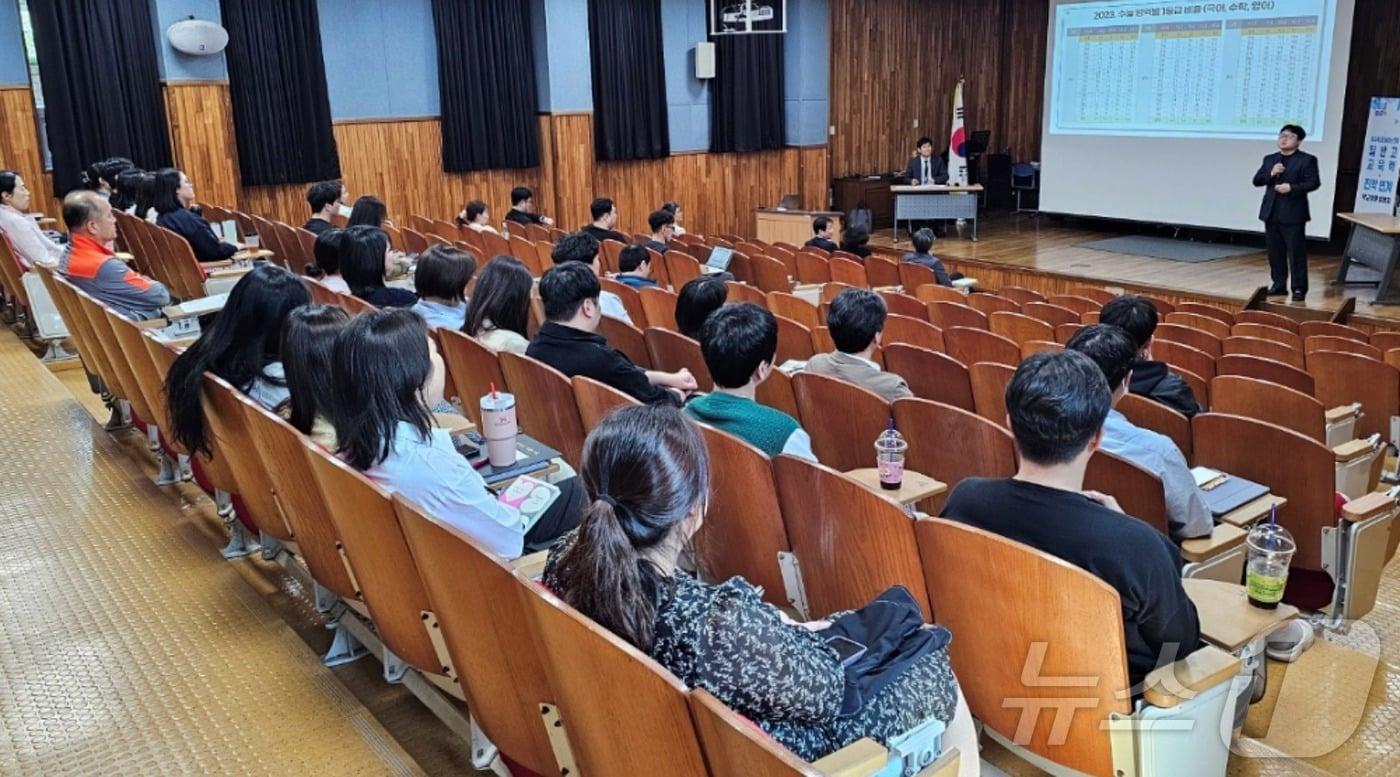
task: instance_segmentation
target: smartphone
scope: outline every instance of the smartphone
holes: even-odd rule
[[[840,658],[842,667],[846,667],[862,657],[866,653],[867,647],[844,636],[833,636],[825,639],[825,644],[835,650]]]

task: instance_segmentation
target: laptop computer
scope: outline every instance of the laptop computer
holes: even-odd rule
[[[708,275],[726,272],[732,260],[735,250],[721,246],[716,246],[712,250],[710,255],[706,262],[701,268],[703,273]]]
[[[800,197],[796,194],[783,194],[777,207],[779,210],[796,210],[800,209]]]

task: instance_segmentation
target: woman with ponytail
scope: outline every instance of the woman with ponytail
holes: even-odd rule
[[[869,695],[852,699],[842,658],[821,633],[835,628],[829,621],[798,624],[764,601],[756,588],[738,576],[717,584],[704,583],[679,569],[680,558],[704,520],[709,484],[708,456],[698,429],[677,409],[659,406],[621,408],[607,417],[586,439],[581,475],[587,506],[578,528],[550,550],[543,583],[572,606],[655,659],[691,687],[703,687],[804,759],[815,760],[865,736],[885,742],[934,717],[948,725],[942,744],[976,754],[976,737],[949,662],[946,630],[914,624],[934,647],[920,651]],[[976,774],[977,758],[963,758],[969,774]]]

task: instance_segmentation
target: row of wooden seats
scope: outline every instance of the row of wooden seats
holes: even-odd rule
[[[203,297],[210,293],[211,280],[235,281],[245,271],[231,266],[229,262],[202,264],[197,260],[189,243],[181,236],[169,230],[126,213],[114,212],[117,219],[119,239],[131,254],[138,271],[163,283],[172,295],[187,300]]]

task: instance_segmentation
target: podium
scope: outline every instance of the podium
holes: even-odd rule
[[[1372,304],[1400,304],[1400,294],[1391,289],[1392,281],[1397,262],[1400,258],[1400,219],[1380,213],[1337,213],[1339,217],[1350,223],[1351,229],[1341,261],[1336,282],[1339,286],[1348,282],[1347,277],[1350,269],[1355,265],[1360,265],[1380,274],[1376,296]]]
[[[760,207],[755,209],[755,238],[768,243],[783,242],[800,247],[813,237],[812,222],[819,217],[826,217],[832,220],[833,232],[832,240],[839,244],[841,239],[843,214],[839,212],[794,210]]]
[[[981,184],[963,185],[896,185],[889,187],[895,198],[895,212],[891,240],[897,242],[897,232],[900,221],[967,219],[973,224],[972,240],[977,241],[977,220],[979,195],[985,190]]]

